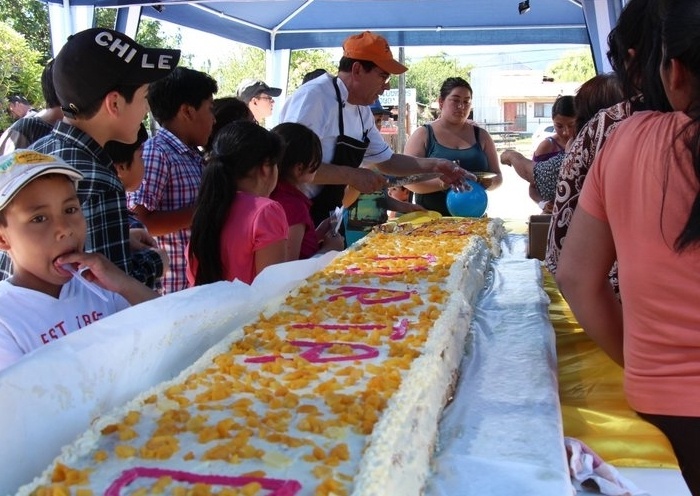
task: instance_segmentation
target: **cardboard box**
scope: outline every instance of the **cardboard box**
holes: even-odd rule
[[[528,258],[536,258],[540,260],[544,260],[546,251],[548,231],[551,220],[551,214],[533,215],[529,217],[528,226]]]

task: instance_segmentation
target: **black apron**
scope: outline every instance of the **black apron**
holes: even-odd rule
[[[336,140],[336,144],[331,164],[356,167],[361,164],[370,142],[368,135],[369,130],[365,130],[363,122],[363,141],[344,135],[343,110],[343,104],[337,82],[337,77],[333,77],[333,83],[336,94],[339,114],[338,119],[339,135]],[[318,195],[312,199],[311,215],[316,226],[329,216],[329,212],[341,205],[346,185],[324,185]]]

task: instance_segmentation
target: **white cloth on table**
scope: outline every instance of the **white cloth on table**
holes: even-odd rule
[[[526,240],[524,236],[509,236],[502,244],[502,257],[494,262],[492,272],[476,306],[453,400],[445,409],[440,423],[433,475],[427,482],[425,494],[429,496],[477,495],[500,496],[528,495],[547,496],[563,496],[576,494],[568,474],[563,441],[563,428],[557,386],[556,356],[554,332],[548,317],[549,300],[542,287],[540,261],[524,258]]]
[[[567,453],[570,474],[576,490],[591,489],[608,496],[648,496],[649,493],[640,489],[632,482],[620,474],[615,467],[607,463],[582,441],[566,436],[564,440]]]

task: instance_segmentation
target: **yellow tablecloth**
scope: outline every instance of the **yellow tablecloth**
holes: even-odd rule
[[[639,418],[630,408],[623,397],[623,370],[603,353],[581,328],[561,295],[551,274],[544,268],[544,287],[551,301],[549,308],[550,317],[556,336],[559,377],[559,390],[565,435],[579,439],[588,445],[607,462],[620,467],[678,468],[671,446],[664,436],[655,427]]]

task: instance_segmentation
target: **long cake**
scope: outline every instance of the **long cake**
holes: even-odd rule
[[[375,232],[336,258],[323,270],[310,277],[282,303],[270,306],[255,320],[232,333],[179,376],[144,393],[114,413],[99,418],[32,483],[19,489],[19,495],[77,494],[134,495],[160,494],[191,495],[354,495],[420,494],[429,470],[440,413],[451,391],[472,315],[472,305],[482,287],[491,256],[497,254],[504,231],[500,220],[441,219],[390,233]]]

